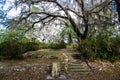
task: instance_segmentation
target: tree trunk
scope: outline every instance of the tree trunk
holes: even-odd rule
[[[79,30],[76,24],[72,18],[71,19],[71,16],[69,20],[73,28],[73,29],[77,36],[78,37],[82,38],[82,35]]]
[[[84,20],[85,26],[84,24],[85,30],[82,35],[82,33],[81,33],[78,27],[72,18],[70,18],[70,22],[73,27],[73,29],[79,39],[80,38],[82,40],[86,39],[88,34],[88,23],[87,25],[88,21],[86,19]]]
[[[72,18],[70,16],[70,20],[69,20],[71,24],[73,27],[75,34],[76,32],[77,37],[81,39],[82,40],[86,39],[88,34],[88,20],[84,17],[83,16],[85,30],[82,35],[82,33],[81,33],[78,27]]]
[[[88,21],[86,17],[84,15],[83,18],[85,30],[83,34],[82,39],[86,39],[88,34]]]
[[[120,21],[120,0],[115,0],[117,7],[118,17],[119,23]]]
[[[72,43],[72,38],[71,34],[67,35],[69,36],[69,43]]]

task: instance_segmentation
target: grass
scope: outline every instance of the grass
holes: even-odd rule
[[[68,44],[67,43],[66,48],[69,49],[77,48],[78,44],[76,43],[70,43],[72,44]]]
[[[48,49],[44,49],[37,51],[38,54],[47,55],[58,55],[60,52],[56,50],[49,49],[47,50]]]
[[[44,57],[49,56],[54,56],[58,58],[59,59],[51,59],[43,58],[45,59],[37,58],[28,58],[17,60],[4,60],[0,62],[0,64],[7,65],[15,65],[28,64],[37,63],[44,64],[48,64],[54,62],[62,62],[64,60],[64,56],[62,54],[61,56],[61,51],[60,50],[46,49],[43,49],[35,51],[30,51],[30,53],[36,54],[40,54],[44,56]]]

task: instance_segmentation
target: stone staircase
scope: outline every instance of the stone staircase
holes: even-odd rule
[[[68,65],[68,71],[71,72],[86,73],[90,72],[90,70],[84,67],[82,63],[77,61],[73,62],[69,62]]]
[[[80,58],[82,58],[79,54],[79,53],[74,54],[74,57],[73,54],[67,54],[63,53],[64,57],[65,55],[65,60],[67,60],[66,65],[67,63],[67,71],[70,72],[75,73],[73,72],[78,73],[84,73],[82,74],[86,73],[90,73],[91,71],[88,67],[85,62],[81,61]],[[77,58],[74,58],[75,57]]]

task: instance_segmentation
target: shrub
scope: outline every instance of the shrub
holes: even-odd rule
[[[4,42],[0,44],[0,56],[4,56],[6,58],[18,58],[22,55],[24,51],[21,44],[15,41],[11,41],[9,42]]]
[[[30,51],[37,50],[39,48],[39,44],[33,42],[29,42],[25,41],[26,42],[16,41],[7,41],[0,44],[0,56],[5,58],[9,58],[12,59],[10,58],[16,59],[21,58],[23,53],[28,52],[26,51]]]
[[[66,48],[66,44],[63,42],[59,42],[61,43],[55,42],[57,43],[40,43],[40,48],[45,49],[61,49]]]
[[[33,42],[29,42],[25,45],[27,45],[26,49],[27,47],[27,51],[32,51],[40,49],[39,48],[39,44]]]
[[[104,38],[100,38],[98,39],[94,39],[92,40],[88,39],[81,41],[81,42],[78,47],[78,49],[83,55],[86,59],[92,60],[96,59],[107,60],[114,62],[112,61],[120,60],[120,39],[112,38],[108,39]]]
[[[66,46],[64,42],[59,42],[61,43],[50,43],[48,47],[48,48],[55,49],[61,49],[66,48]]]
[[[17,41],[22,45],[25,50],[26,51],[30,51],[37,50],[41,47],[39,47],[39,42],[38,41],[30,42],[29,43],[29,39],[25,38],[21,39]]]
[[[40,48],[45,49],[49,48],[49,44],[47,43],[40,43],[39,46],[40,44]]]
[[[91,59],[92,61],[95,57],[96,53],[96,47],[97,49],[96,44],[94,40],[90,40],[86,39],[87,40],[83,40],[78,46],[78,52],[79,50],[86,59]]]
[[[55,42],[57,43],[40,43],[40,47],[44,49],[61,49],[66,48],[66,44],[63,42],[59,42],[61,43]]]

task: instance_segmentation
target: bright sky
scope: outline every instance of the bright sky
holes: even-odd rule
[[[13,5],[14,5],[13,1],[14,3],[14,0],[6,0],[6,2],[4,6],[2,5],[2,1],[0,0],[1,4],[0,6],[3,11],[7,11],[9,9],[7,8],[14,7]],[[7,14],[8,19],[9,18],[12,18],[16,16],[20,13],[20,8],[15,9],[17,8],[12,8]],[[5,27],[2,26],[4,25],[0,25],[0,29],[4,29]],[[2,6],[3,6],[3,7],[2,8]]]
[[[12,9],[8,12],[7,17],[13,17],[17,16],[20,12],[20,8],[16,8],[18,9],[14,8]],[[6,3],[4,7],[4,10],[6,10],[10,7],[13,7],[14,3],[13,4],[14,0],[6,0]]]

